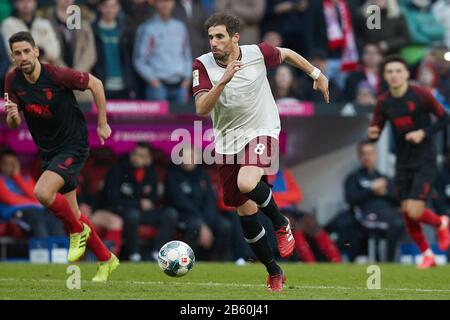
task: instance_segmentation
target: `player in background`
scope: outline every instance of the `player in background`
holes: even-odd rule
[[[425,201],[430,194],[436,172],[436,156],[432,136],[437,132],[448,126],[449,118],[444,109],[428,90],[415,85],[409,84],[409,73],[407,64],[401,57],[391,56],[384,61],[382,70],[389,89],[379,97],[368,131],[368,138],[374,142],[378,139],[386,121],[390,121],[394,131],[396,146],[396,165],[395,184],[401,203],[401,208],[408,233],[420,249],[423,259],[417,268],[428,268],[436,266],[436,261],[422,231],[421,223],[433,225],[437,230],[439,250],[447,251],[450,246],[449,218],[445,216],[440,216],[425,207]],[[437,121],[432,122],[431,114],[437,116]]]
[[[224,160],[219,166],[219,173],[225,205],[236,207],[246,242],[250,245],[256,256],[265,266],[269,275],[267,279],[268,290],[275,292],[282,291],[285,275],[275,260],[267,240],[264,229],[259,222],[256,215],[259,209],[271,219],[275,230],[280,256],[289,257],[292,253],[295,245],[289,222],[280,212],[272,195],[272,191],[265,178],[271,169],[278,156],[278,137],[280,130],[280,121],[278,111],[267,78],[267,69],[278,65],[285,61],[309,74],[314,80],[313,88],[322,91],[327,104],[329,100],[328,80],[321,72],[296,52],[286,48],[276,48],[264,43],[253,45],[239,46],[239,21],[235,16],[219,13],[211,16],[205,23],[212,51],[195,59],[193,65],[193,90],[197,114],[205,116],[211,113],[214,131],[216,158]],[[225,162],[231,159],[233,163]]]
[[[92,281],[106,281],[112,271],[119,265],[119,261],[103,244],[89,220],[80,213],[76,198],[77,176],[89,154],[88,133],[84,117],[78,106],[72,90],[84,90],[88,89],[92,92],[98,111],[98,121],[97,132],[102,144],[111,134],[111,130],[107,122],[106,103],[102,82],[88,73],[39,63],[39,51],[30,32],[18,32],[10,37],[9,42],[13,62],[16,68],[7,74],[5,80],[5,102],[7,115],[6,120],[9,128],[18,128],[22,123],[21,113],[23,113],[30,132],[41,156],[43,173],[38,180],[34,189],[34,194],[41,204],[46,207],[61,220],[70,236],[70,246],[68,254],[68,262],[74,262],[84,254],[87,245],[100,261],[98,271]]]

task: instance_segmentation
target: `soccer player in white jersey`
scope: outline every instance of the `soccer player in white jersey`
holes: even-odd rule
[[[276,262],[267,240],[264,229],[259,222],[256,215],[259,209],[271,219],[274,227],[280,256],[285,258],[293,254],[294,242],[289,222],[280,212],[273,198],[271,189],[264,175],[276,173],[278,162],[278,138],[280,130],[280,121],[277,107],[271,92],[267,77],[267,69],[278,65],[285,61],[309,74],[314,80],[313,87],[323,93],[325,101],[329,103],[328,79],[316,68],[296,52],[286,48],[276,48],[264,43],[253,45],[239,46],[239,20],[231,15],[218,13],[213,15],[206,21],[205,26],[209,37],[211,52],[198,57],[193,64],[193,90],[197,114],[205,116],[211,113],[214,130],[216,159],[220,159],[219,170],[225,205],[236,207],[246,241],[251,247],[257,257],[265,266],[269,274],[267,281],[268,289],[273,292],[281,292],[286,278],[280,267]]]

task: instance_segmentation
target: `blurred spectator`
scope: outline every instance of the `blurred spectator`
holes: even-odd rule
[[[358,85],[356,91],[356,97],[354,101],[355,104],[359,106],[371,107],[375,106],[377,101],[376,94],[373,88],[369,83],[368,81],[361,81]]]
[[[275,74],[272,81],[272,92],[275,99],[276,100],[284,98],[293,98],[300,99],[300,92],[297,79],[294,76],[292,68],[286,64],[282,64],[276,68]]]
[[[438,0],[432,5],[431,9],[433,14],[436,19],[444,28],[445,32],[445,36],[444,40],[446,47],[450,49],[450,18],[449,20],[450,14],[450,1],[448,0]]]
[[[190,41],[190,45],[192,52],[192,57],[195,58],[210,51],[207,35],[204,26],[204,24],[208,17],[208,13],[202,5],[200,0],[177,0],[173,15],[177,19],[182,20],[187,27]]]
[[[328,59],[327,69],[326,73],[330,79],[335,81],[335,83],[339,88],[344,89],[345,84],[346,72],[354,71],[357,67],[359,58],[356,43],[352,18],[348,5],[347,0],[321,0],[312,2],[313,27],[308,28],[308,32],[312,32],[313,48],[327,52]]]
[[[120,255],[122,243],[122,238],[123,220],[119,215],[107,209],[109,207],[105,198],[105,193],[103,193],[106,176],[115,161],[115,155],[113,151],[105,146],[100,148],[92,149],[83,169],[79,177],[79,186],[77,190],[77,198],[81,213],[88,217],[95,227],[98,234],[109,248],[116,256]]]
[[[312,3],[318,0],[266,0],[266,10],[264,18],[261,24],[261,31],[264,33],[275,30],[282,35],[284,46],[293,50],[304,56],[308,56],[309,54],[312,34],[311,29],[311,21],[312,16],[311,7]]]
[[[403,232],[402,216],[399,210],[399,204],[394,190],[394,186],[391,180],[379,172],[375,167],[377,158],[375,144],[365,141],[358,144],[358,156],[361,167],[348,175],[345,181],[345,196],[346,200],[351,207],[356,218],[361,224],[366,233],[367,239],[373,234],[379,234],[387,240],[387,261],[394,261],[396,253],[397,244]]]
[[[274,198],[282,214],[288,217],[294,229],[293,234],[295,241],[295,249],[298,256],[301,260],[308,263],[312,263],[316,262],[316,258],[311,248],[310,243],[314,243],[318,247],[320,252],[330,261],[337,262],[341,261],[340,253],[336,246],[330,239],[327,233],[318,224],[313,215],[302,213],[297,209],[297,205],[303,200],[303,194],[301,189],[290,170],[286,169],[280,169],[276,175],[268,176],[268,183],[274,186],[272,188]]]
[[[90,72],[94,65],[97,59],[96,52],[94,35],[92,30],[91,23],[95,16],[85,7],[81,6],[81,24],[79,29],[69,29],[66,22],[68,18],[67,8],[76,2],[73,0],[55,0],[55,5],[45,9],[42,13],[46,18],[50,20],[53,27],[56,32],[59,43],[62,49],[62,59],[58,64],[72,68],[79,71]]]
[[[9,17],[12,11],[12,9],[11,0],[0,0],[0,24],[8,17]]]
[[[52,63],[57,63],[61,56],[61,48],[58,42],[54,29],[53,29],[49,20],[42,18],[36,16],[36,12],[37,0],[14,0],[14,10],[11,16],[4,20],[1,26],[1,30],[8,54],[10,51],[8,40],[15,33],[21,31],[28,31],[32,34],[37,46],[45,51],[45,59]]]
[[[155,11],[154,4],[155,0],[121,0],[121,4],[122,4],[121,8],[125,13],[126,17],[125,18],[125,22],[127,29],[129,29],[131,34],[135,34],[139,26],[149,19],[153,15]]]
[[[302,73],[300,80],[301,95],[301,99],[303,100],[315,102],[323,102],[323,95],[318,91],[313,89],[313,84],[310,78],[306,75]],[[313,65],[319,69],[328,77],[329,70],[327,66],[329,61],[325,53],[320,51],[315,51],[309,58],[309,60]],[[334,79],[329,78],[329,82],[330,102],[343,102],[344,96],[342,91],[337,84]]]
[[[442,168],[440,168],[437,174],[434,186],[437,194],[437,198],[434,202],[434,206],[437,212],[441,214],[445,214],[450,215],[450,153],[448,151],[444,162]]]
[[[273,47],[281,47],[283,43],[283,41],[282,37],[278,32],[274,31],[267,31],[264,35],[262,41],[265,42],[266,42]]]
[[[4,79],[7,71],[10,67],[10,60],[8,56],[8,51],[10,50],[7,50],[1,34],[0,35],[0,92],[3,97],[4,85]]]
[[[120,4],[118,0],[100,0],[98,7],[100,15],[98,20],[94,23],[93,27],[95,35],[97,55],[98,59],[94,67],[93,73],[103,82],[107,99],[127,99],[136,97],[135,89],[136,85],[133,71],[131,55],[133,46],[132,37],[124,27],[123,20],[118,18],[118,14],[120,9]]]
[[[450,107],[445,98],[439,91],[437,88],[439,84],[439,76],[434,66],[430,63],[426,64],[423,64],[419,70],[418,77],[418,81],[420,85],[424,87],[429,89],[433,95],[445,109],[450,110]]]
[[[442,41],[444,38],[444,28],[439,23],[431,12],[430,9],[431,0],[405,0],[401,3],[403,12],[405,16],[408,25],[409,31],[411,37],[409,45],[402,50],[402,55],[410,65],[416,65],[423,57],[427,48],[432,46],[436,42]]]
[[[175,5],[175,0],[156,0],[155,5],[157,13],[138,29],[134,46],[133,61],[136,70],[147,83],[146,96],[147,100],[160,101],[165,100],[171,102],[185,102],[186,100],[192,72],[191,67],[192,62],[188,31],[184,23],[172,17],[172,13]]]
[[[55,0],[55,5],[46,8],[42,10],[43,16],[50,20],[54,30],[56,31],[57,38],[62,49],[61,59],[59,60],[58,65],[72,68],[78,71],[91,72],[97,60],[97,55],[94,35],[91,24],[96,16],[84,6],[80,6],[81,10],[81,15],[80,28],[73,28],[67,24],[68,14],[68,7],[74,4],[76,0]],[[80,103],[87,102],[91,102],[93,99],[91,92],[88,90],[84,91],[75,91],[75,96]]]
[[[239,44],[242,45],[246,45],[259,43],[261,38],[259,25],[263,18],[266,7],[266,0],[215,0],[215,8],[216,12],[231,14],[239,18],[241,25]]]
[[[410,39],[408,26],[398,4],[397,0],[367,0],[365,4],[358,10],[355,16],[355,24],[358,35],[358,39],[359,47],[362,47],[364,43],[376,43],[379,47],[384,55],[398,54],[402,48],[408,44]],[[373,12],[368,12],[367,8],[372,5],[375,5],[381,8],[380,28],[367,28],[367,22],[369,15]]]
[[[366,81],[370,85],[372,90],[378,95],[388,89],[386,83],[380,73],[380,67],[383,57],[380,49],[378,45],[374,43],[368,43],[363,46],[362,60],[362,64],[359,70],[350,73],[346,81],[345,92],[345,96],[346,100],[351,101],[355,100],[357,88],[361,81]]]
[[[185,236],[185,240],[193,249],[196,253],[198,248],[206,249],[210,255],[210,259],[214,260],[225,261],[230,259],[231,233],[231,223],[217,211],[216,198],[211,186],[211,181],[205,169],[201,166],[196,164],[199,160],[197,151],[190,147],[186,146],[182,149],[181,160],[182,165],[173,165],[169,170],[166,182],[166,193],[169,203],[177,209],[180,214],[180,218],[184,226]]]
[[[208,13],[208,15],[210,15],[214,13],[214,4],[215,0],[201,0],[201,2],[203,6]]]
[[[137,143],[130,155],[124,158],[112,167],[106,178],[104,190],[105,194],[104,198],[109,210],[118,213],[123,219],[123,233],[126,243],[125,247],[131,261],[139,261],[142,259],[139,249],[138,236],[138,231],[139,225],[147,225],[155,227],[159,230],[153,242],[153,248],[151,254],[151,258],[156,260],[159,248],[171,239],[175,231],[178,219],[178,214],[174,209],[167,207],[157,207],[158,200],[157,187],[157,177],[150,147],[146,142],[141,143]]]
[[[18,157],[13,151],[5,150],[0,156],[0,220],[12,220],[18,224],[29,236],[36,237],[61,236],[65,235],[62,224],[38,202],[33,193],[35,182],[30,176],[21,173],[20,164]]]

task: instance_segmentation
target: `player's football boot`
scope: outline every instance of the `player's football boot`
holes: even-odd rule
[[[269,275],[267,279],[267,286],[269,291],[272,292],[281,292],[283,289],[283,284],[285,283],[286,279],[286,277],[284,273],[280,274],[274,275]]]
[[[426,269],[434,267],[438,266],[437,265],[434,256],[425,256],[424,254],[422,262],[419,264],[417,266],[418,269]]]
[[[106,282],[113,271],[120,265],[120,261],[119,260],[115,255],[111,253],[111,257],[108,261],[102,262],[99,263],[97,272],[93,279],[91,280],[94,282]]]
[[[449,217],[447,216],[442,216],[442,222],[441,226],[437,229],[438,242],[438,246],[441,251],[446,251],[449,249],[450,245],[450,236],[449,221]]]
[[[295,246],[295,242],[290,225],[289,221],[287,225],[282,227],[275,231],[277,241],[277,245],[279,253],[282,258],[286,258],[292,255]]]
[[[85,252],[88,239],[89,239],[91,233],[91,229],[88,225],[83,223],[84,228],[82,232],[78,233],[70,234],[70,245],[68,255],[68,261],[70,262],[74,262],[81,258]]]

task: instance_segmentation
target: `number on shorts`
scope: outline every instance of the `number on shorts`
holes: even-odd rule
[[[263,153],[265,149],[265,145],[261,143],[259,143],[254,150],[255,153],[259,155],[263,154]]]

